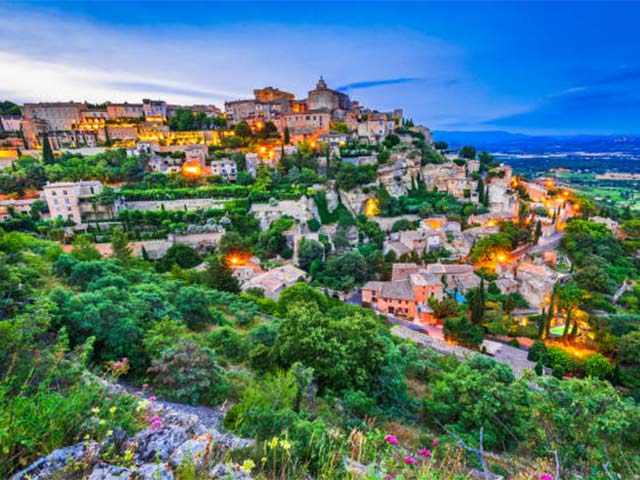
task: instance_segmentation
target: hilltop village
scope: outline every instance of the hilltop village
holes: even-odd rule
[[[451,148],[397,109],[380,112],[330,87],[322,77],[303,99],[274,87],[255,89],[252,98],[229,101],[222,105],[174,105],[146,98],[140,103],[0,103],[0,231],[1,333],[11,340],[0,351],[0,398],[11,398],[12,415],[21,416],[19,379],[35,377],[43,386],[31,407],[68,434],[52,440],[27,427],[0,451],[0,474],[16,478],[64,478],[72,467],[87,478],[172,478],[348,478],[506,478],[562,478],[553,471],[599,474],[627,469],[627,458],[618,445],[637,445],[637,400],[640,396],[640,286],[636,284],[640,242],[640,221],[634,213],[592,203],[551,177],[526,178],[470,145]],[[220,408],[200,416],[201,410],[180,411],[182,403]],[[43,412],[43,405],[67,405],[68,416]],[[119,395],[132,384],[138,385],[140,399]],[[79,405],[92,412],[92,423],[80,422]],[[35,371],[25,370],[31,350],[38,352]],[[155,395],[176,402],[155,410]],[[40,455],[73,443],[73,450],[58,450],[30,465]],[[568,397],[585,406],[577,416]],[[90,383],[86,375],[102,375],[104,383]],[[0,440],[9,428],[0,414]],[[188,477],[186,467],[207,475]],[[598,415],[608,427],[591,422]]]

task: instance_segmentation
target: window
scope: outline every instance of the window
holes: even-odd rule
[[[70,205],[70,200],[69,198],[65,198],[65,203],[66,205]]]
[[[68,194],[66,190],[63,190],[63,195],[67,196],[66,195]]]
[[[54,199],[54,201],[53,199],[54,205],[58,205],[59,204],[58,199]]]

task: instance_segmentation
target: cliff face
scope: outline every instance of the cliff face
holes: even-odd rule
[[[251,479],[252,477],[238,466],[224,461],[228,452],[253,446],[253,441],[222,432],[220,425],[224,414],[222,410],[213,410],[203,407],[193,407],[165,402],[155,402],[149,414],[158,420],[131,437],[121,430],[115,431],[101,443],[88,440],[57,450],[35,462],[13,476],[11,480],[87,479],[92,480],[173,480],[178,469],[193,468],[204,478],[219,479]]]

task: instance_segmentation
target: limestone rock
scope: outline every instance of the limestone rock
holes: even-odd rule
[[[72,462],[77,463],[83,462],[89,466],[97,461],[99,450],[99,446],[96,442],[90,441],[88,442],[81,442],[74,445],[62,448],[54,451],[48,455],[39,459],[28,467],[12,476],[10,480],[46,480],[60,477],[62,470]]]
[[[174,475],[168,464],[164,463],[148,463],[138,468],[132,475],[132,480],[174,480]]]
[[[209,474],[209,479],[230,480],[252,480],[253,477],[251,475],[236,468],[231,464],[218,464],[212,468]]]
[[[128,480],[133,472],[127,468],[105,464],[97,464],[94,468],[91,474],[88,478],[88,480]]]

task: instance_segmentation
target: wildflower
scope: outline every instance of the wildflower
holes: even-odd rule
[[[137,406],[137,410],[140,411],[146,410],[149,405],[150,402],[148,400],[144,399],[140,401],[139,401]]]
[[[144,383],[142,387],[144,389],[146,389],[150,386],[146,383]]]
[[[113,434],[113,430],[109,430],[106,432],[106,436],[109,437]]]
[[[384,476],[384,480],[395,480],[395,479],[391,474],[387,474]]]
[[[271,449],[276,449],[278,444],[278,438],[274,436],[270,442],[268,444]]]
[[[148,398],[149,402],[155,402],[156,400],[156,396],[151,396]]]
[[[84,439],[84,440],[88,440],[90,437],[90,435],[89,434],[85,434]]]
[[[548,474],[541,474],[540,476],[540,480],[554,480],[553,476]]]
[[[151,431],[155,431],[163,427],[162,421],[158,418],[151,423],[150,428]]]
[[[103,426],[106,423],[104,419],[100,419],[99,421],[99,425]]]
[[[437,447],[439,444],[437,440],[438,439],[434,439],[432,442],[432,446],[435,447]]]
[[[405,456],[404,458],[404,462],[407,464],[414,465],[416,462],[415,458],[414,458],[410,456]]]
[[[261,463],[264,465],[268,460],[267,457],[262,457],[261,459]]]
[[[424,448],[419,451],[419,455],[423,456],[428,458],[431,457],[431,451],[428,449]]]
[[[110,413],[113,414],[115,413],[116,409],[115,405],[114,407],[113,405],[109,410]]]
[[[136,391],[136,396],[141,396],[142,394],[141,390],[140,392],[139,390],[137,393]]]
[[[291,444],[285,439],[280,441],[280,445],[284,450],[288,452],[291,448]]]
[[[93,408],[92,408],[91,412],[94,414],[98,414],[100,410],[99,408],[95,407]]]
[[[392,445],[396,446],[398,443],[398,441],[396,437],[392,435],[387,435],[384,437],[384,441]]]
[[[250,473],[253,468],[255,467],[255,463],[250,459],[248,459],[244,461],[240,469],[242,471],[246,473]]]

